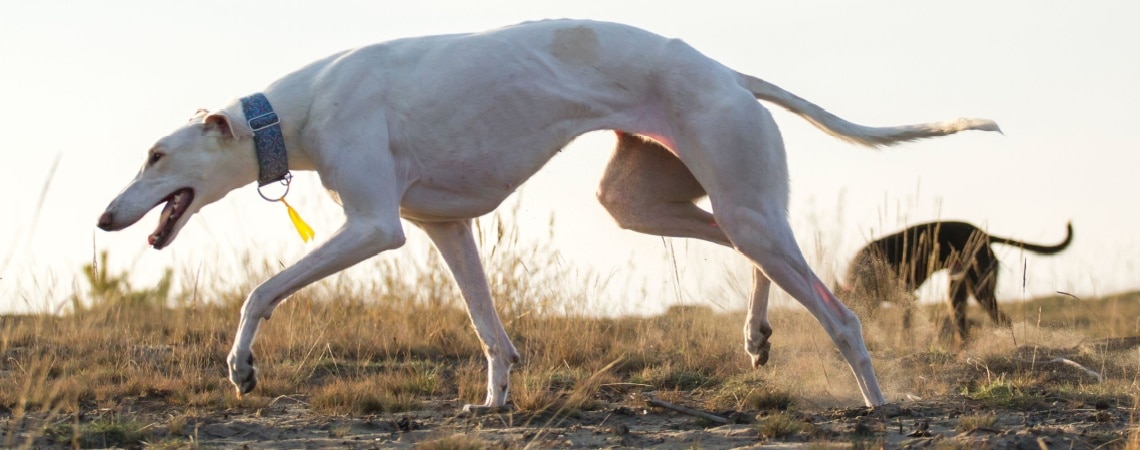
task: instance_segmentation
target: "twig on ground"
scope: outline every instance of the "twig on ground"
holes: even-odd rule
[[[600,384],[597,386],[602,387],[627,386],[642,387],[653,387],[653,385],[640,383],[624,382],[617,382],[615,383],[608,383]]]
[[[646,400],[649,405],[661,407],[685,414],[693,416],[712,422],[720,424],[728,424],[730,421],[726,418],[704,412],[683,406],[664,401],[647,395]]]
[[[289,400],[305,406],[307,407],[310,406],[309,403],[303,401],[292,397],[288,395],[280,395],[269,402],[266,406],[267,407],[273,406],[275,404],[279,401],[283,399]]]
[[[1061,364],[1070,366],[1078,369],[1084,372],[1090,376],[1096,379],[1098,383],[1103,382],[1103,376],[1099,373],[1088,368],[1076,362],[1066,358],[1060,357],[1045,361],[1018,360],[1021,362],[1027,364]]]

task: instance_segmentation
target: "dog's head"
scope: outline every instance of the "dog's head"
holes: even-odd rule
[[[144,165],[137,175],[109,205],[98,221],[98,228],[109,231],[117,231],[132,225],[158,205],[165,204],[156,229],[148,238],[149,244],[158,250],[170,244],[190,217],[204,206],[225,196],[228,192],[256,180],[258,170],[252,142],[253,133],[245,122],[231,119],[243,117],[226,111],[210,112],[200,109],[190,121],[167,136],[160,139],[148,151]]]
[[[851,261],[844,278],[843,297],[847,304],[861,316],[868,316],[875,313],[883,301],[900,305],[916,300],[906,281],[905,272],[900,272],[900,268],[892,264],[883,254],[881,249],[875,246],[868,246],[860,250]]]

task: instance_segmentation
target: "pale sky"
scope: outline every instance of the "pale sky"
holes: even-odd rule
[[[1066,221],[1074,221],[1075,243],[1060,256],[1040,257],[997,245],[1004,266],[998,296],[1005,302],[1058,291],[1091,297],[1140,288],[1140,213],[1137,206],[1140,135],[1136,130],[1140,100],[1140,7],[1134,2],[933,2],[591,1],[424,1],[408,2],[334,1],[319,2],[4,2],[0,7],[0,123],[3,135],[0,188],[6,193],[0,232],[0,310],[50,310],[66,299],[94,252],[110,250],[112,270],[132,269],[144,286],[165,266],[179,273],[231,273],[219,286],[242,279],[242,255],[289,264],[310,248],[297,239],[281,207],[261,201],[251,185],[200,211],[166,251],[149,250],[145,241],[158,219],[155,212],[121,233],[105,233],[93,227],[100,212],[137,171],[150,144],[184,122],[198,107],[215,108],[258,90],[315,59],[343,49],[402,37],[483,30],[529,20],[570,17],[624,22],[685,41],[736,70],[764,78],[857,123],[879,126],[974,117],[996,119],[1006,134],[975,132],[875,151],[842,143],[772,105],[787,144],[793,196],[789,216],[809,260],[823,276],[845,268],[848,260],[867,240],[918,222],[939,219],[968,220],[998,235],[1051,244],[1062,240]],[[746,264],[741,256],[702,243],[645,236],[617,229],[592,195],[613,141],[604,133],[580,138],[523,188],[521,214],[527,238],[544,238],[552,212],[556,224],[554,245],[566,266],[613,276],[613,281],[596,294],[617,312],[653,313],[672,303],[708,304],[729,310],[745,306]],[[290,199],[325,239],[340,225],[338,209],[313,176],[301,174]],[[409,230],[409,252],[422,253],[427,238]],[[37,216],[40,194],[57,159],[58,164]],[[929,301],[945,294],[937,289],[923,293]]]

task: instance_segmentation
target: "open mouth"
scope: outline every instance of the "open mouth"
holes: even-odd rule
[[[157,228],[148,238],[148,242],[154,249],[160,249],[166,246],[171,238],[176,224],[186,211],[193,200],[194,196],[194,191],[190,188],[182,188],[172,193],[158,202],[155,206],[164,202],[166,203],[161,213],[160,220]]]

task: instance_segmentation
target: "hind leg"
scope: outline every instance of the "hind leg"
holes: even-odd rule
[[[753,367],[758,367],[767,363],[771,345],[769,339],[773,331],[767,317],[767,305],[771,281],[757,268],[753,269],[753,287],[744,327],[745,341],[745,349],[751,357]]]
[[[979,267],[988,267],[980,276],[975,274],[972,270],[970,278],[970,287],[975,298],[986,312],[992,321],[996,324],[1002,326],[1008,326],[1012,323],[1007,315],[1000,311],[997,302],[995,293],[998,270],[998,261],[990,255],[990,263]]]
[[[872,367],[871,360],[864,343],[860,321],[845,305],[828,290],[822,281],[813,273],[800,252],[782,209],[773,210],[761,208],[753,209],[728,207],[730,212],[717,214],[718,220],[741,252],[758,266],[766,276],[798,301],[818,320],[849,364],[855,375],[866,404],[872,406],[885,403]]]
[[[737,249],[753,262],[768,278],[802,304],[823,326],[852,369],[866,404],[872,406],[885,403],[865,345],[859,320],[824,284],[811,270],[798,247],[787,219],[788,175],[783,143],[771,115],[754,101],[737,101],[733,98],[701,108],[693,108],[697,115],[683,118],[676,143],[682,160],[709,193],[716,221]]]
[[[597,192],[599,201],[622,228],[660,236],[695,238],[731,247],[732,243],[716,223],[712,214],[696,206],[693,202],[707,195],[704,188],[677,157],[659,143],[619,131],[617,145],[607,165]],[[766,364],[770,346],[768,339],[773,332],[767,317],[767,305],[770,282],[758,269],[754,269],[752,292],[744,328],[745,346],[754,366]]]
[[[599,201],[621,228],[648,234],[673,237],[696,238],[727,246],[733,245],[718,227],[712,214],[696,206],[693,202],[707,195],[703,187],[675,155],[658,143],[625,133],[618,133],[618,143],[606,167],[596,195]]]

